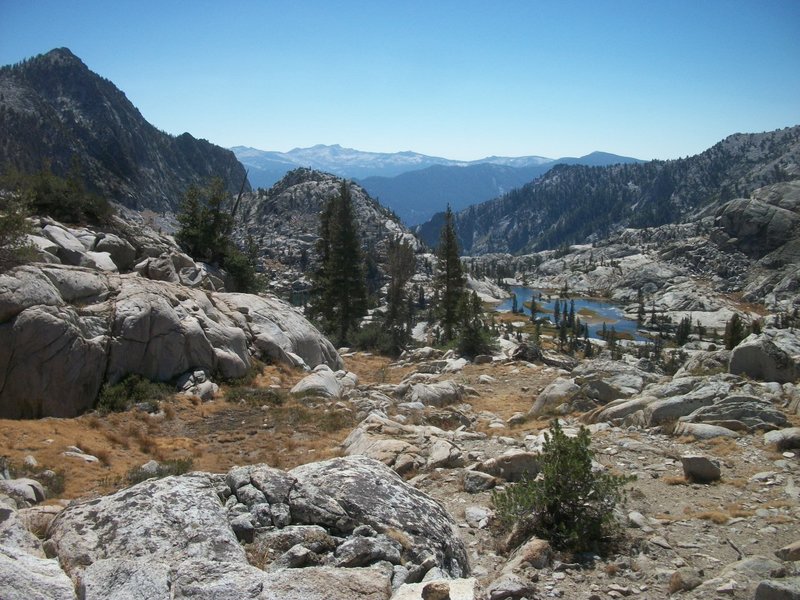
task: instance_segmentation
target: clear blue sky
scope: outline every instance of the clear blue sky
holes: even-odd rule
[[[323,143],[381,152],[408,150],[459,159],[475,159],[488,155],[582,155],[597,149],[642,158],[674,158],[698,153],[731,133],[764,131],[800,124],[800,1],[672,0],[506,1],[276,1],[228,2],[125,0],[0,0],[0,64],[8,64],[62,46],[68,47],[94,71],[116,83],[152,124],[174,135],[186,131],[224,146],[242,145],[281,151]]]

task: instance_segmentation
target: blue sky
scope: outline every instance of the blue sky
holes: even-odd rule
[[[116,83],[152,124],[174,135],[186,131],[224,146],[242,145],[281,151],[323,143],[381,152],[409,150],[456,159],[476,159],[488,155],[561,157],[601,150],[643,158],[675,158],[699,153],[731,133],[764,131],[800,124],[800,1],[669,0],[515,1],[262,1],[257,2],[0,0],[0,64],[7,64],[66,45],[94,71]]]

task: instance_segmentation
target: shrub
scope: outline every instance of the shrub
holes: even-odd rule
[[[128,483],[133,484],[139,483],[151,478],[161,478],[173,475],[181,475],[190,471],[193,466],[193,458],[180,458],[167,460],[159,464],[155,472],[146,471],[139,467],[130,470],[126,477]]]
[[[235,386],[228,389],[225,393],[225,397],[228,402],[243,402],[247,405],[253,407],[260,407],[264,405],[269,405],[278,406],[283,404],[285,400],[285,394],[283,391],[270,388],[261,388],[242,386]]]
[[[582,427],[577,437],[571,438],[564,433],[558,421],[553,420],[551,434],[547,434],[540,460],[541,472],[536,479],[523,481],[493,494],[493,500],[501,523],[509,529],[521,529],[526,536],[535,535],[548,540],[557,549],[577,552],[590,551],[603,551],[616,536],[613,510],[618,502],[624,500],[623,486],[634,479],[593,471],[589,432]]]
[[[115,384],[107,384],[103,386],[96,407],[98,411],[104,414],[111,412],[119,412],[127,410],[135,404],[148,403],[150,408],[158,410],[158,403],[171,393],[171,387],[162,383],[152,382],[137,374],[132,374]]]
[[[21,199],[13,194],[0,194],[0,271],[4,270],[33,258],[31,247],[26,240],[26,234],[31,233],[31,227],[27,220],[27,207]]]
[[[401,342],[398,335],[394,335],[395,329],[386,327],[380,323],[370,323],[357,330],[352,336],[353,346],[358,349],[377,353],[381,355],[396,357],[402,352]]]

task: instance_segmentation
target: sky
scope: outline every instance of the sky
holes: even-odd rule
[[[189,133],[225,147],[240,145],[282,151],[319,144],[335,144],[372,152],[414,151],[458,160],[472,160],[488,156],[580,156],[598,150],[644,159],[670,159],[699,153],[732,133],[766,131],[800,124],[800,0],[576,0],[478,1],[464,0],[272,1],[84,0],[0,0],[0,64],[9,64],[66,45],[92,70],[115,83],[151,123],[170,134]]]

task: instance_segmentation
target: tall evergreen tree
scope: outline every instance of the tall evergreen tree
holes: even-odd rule
[[[393,349],[398,355],[408,340],[415,300],[406,293],[406,285],[413,275],[416,267],[416,260],[413,249],[409,243],[404,240],[392,240],[388,248],[387,273],[390,279],[388,286],[387,301],[387,309],[385,319],[385,325],[391,335]]]
[[[202,188],[192,184],[186,191],[177,219],[181,226],[175,237],[180,246],[195,259],[210,262],[225,269],[229,276],[225,283],[229,291],[255,293],[260,289],[261,285],[255,269],[258,256],[258,248],[252,237],[248,236],[245,251],[241,251],[230,239],[234,224],[234,218],[232,212],[226,205],[229,199],[223,180],[215,176],[207,187]]]
[[[435,280],[435,285],[439,295],[437,310],[443,329],[443,341],[448,342],[454,339],[459,318],[459,307],[466,288],[466,283],[459,255],[459,247],[455,230],[452,210],[448,205],[437,251],[437,259],[438,265]]]
[[[336,345],[346,345],[352,333],[356,330],[367,309],[367,294],[365,278],[365,264],[360,245],[360,237],[349,186],[343,181],[339,194],[328,201],[322,213],[320,223],[320,238],[317,245],[319,267],[314,275],[314,298],[310,308],[311,315],[319,318],[323,330],[332,337]]]
[[[731,350],[737,346],[746,336],[744,323],[738,313],[734,313],[726,324],[724,336],[724,340],[726,349]]]

